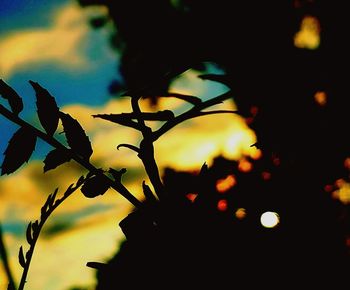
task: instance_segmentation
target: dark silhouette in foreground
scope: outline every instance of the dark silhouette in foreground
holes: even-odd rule
[[[250,170],[239,170],[239,163],[218,157],[210,169],[202,169],[202,173],[178,172],[168,168],[165,173],[164,182],[169,196],[163,203],[145,204],[143,209],[136,210],[123,220],[120,225],[126,237],[118,253],[106,264],[91,265],[98,269],[98,284],[95,290],[117,289],[121,287],[153,289],[198,289],[206,287],[213,289],[234,289],[240,287],[244,289],[266,288],[279,289],[297,289],[325,287],[329,289],[345,289],[349,283],[347,277],[350,267],[348,250],[345,244],[347,226],[339,221],[341,209],[339,202],[330,199],[324,191],[314,195],[313,200],[302,199],[303,206],[296,206],[291,196],[295,190],[301,190],[294,185],[284,186],[282,180],[286,178],[284,170],[264,158],[260,160],[249,160],[254,167]],[[280,221],[274,228],[264,228],[260,221],[261,214],[273,210],[280,216]],[[270,163],[270,168],[264,167]]]
[[[190,174],[166,172],[163,177],[168,195],[166,201],[134,212],[120,224],[127,238],[120,251],[106,266],[99,265],[97,289],[117,289],[118,284],[132,287],[179,288],[201,287],[212,283],[217,290],[223,285],[231,289],[240,286],[251,288],[273,287],[278,289],[293,288],[297,289],[321,287],[341,289],[349,286],[349,242],[350,232],[349,199],[340,198],[338,190],[349,183],[349,167],[350,147],[347,96],[349,92],[349,76],[343,72],[349,67],[349,44],[345,38],[349,31],[347,8],[339,2],[298,0],[292,1],[215,1],[154,1],[150,3],[135,1],[104,1],[119,32],[111,39],[114,46],[122,45],[121,72],[124,78],[126,90],[144,95],[162,95],[174,77],[189,68],[199,69],[202,61],[210,61],[219,65],[225,72],[224,76],[207,76],[203,78],[224,83],[234,91],[233,98],[241,115],[257,135],[257,147],[263,151],[262,159],[255,161],[251,173],[241,173],[234,171],[233,161],[218,159],[208,172],[209,177],[199,182]],[[304,17],[313,17],[320,40],[320,46],[310,49],[295,46],[294,40]],[[226,199],[215,190],[216,179],[225,177],[226,171],[236,175],[237,183],[227,195],[227,211],[217,210],[218,199]],[[275,229],[264,229],[259,221],[261,213],[267,210],[276,211],[280,216],[280,223]],[[241,207],[246,209],[246,217],[241,219],[234,218],[235,211]],[[199,194],[194,202],[189,202],[184,193]],[[79,0],[86,5],[96,2],[92,0]],[[192,187],[188,193],[185,186]]]

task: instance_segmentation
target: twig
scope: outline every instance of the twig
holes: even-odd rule
[[[156,131],[154,133],[152,137],[152,141],[154,142],[164,134],[177,125],[181,123],[186,120],[200,116],[217,113],[235,113],[235,111],[219,111],[205,112],[201,112],[201,110],[205,109],[212,106],[223,102],[223,101],[232,97],[232,93],[233,92],[229,91],[225,93],[207,101],[198,104],[193,107],[187,111],[183,113],[168,121],[164,124]]]
[[[138,155],[142,161],[147,174],[154,188],[155,192],[159,199],[162,199],[164,196],[164,187],[160,177],[159,170],[154,156],[153,135],[152,129],[146,125],[138,102],[141,97],[131,97],[132,108],[135,115],[138,123],[141,128],[140,130],[142,134],[143,138],[140,144],[140,149],[139,147],[140,152]]]
[[[18,290],[23,290],[25,285],[27,276],[31,261],[34,251],[36,243],[39,237],[41,231],[46,221],[56,208],[74,192],[83,184],[88,177],[81,176],[74,186],[72,183],[67,189],[61,198],[56,199],[57,189],[53,193],[49,195],[45,203],[41,209],[40,219],[29,223],[26,233],[27,242],[29,243],[30,247],[24,257],[22,245],[20,248],[19,257],[20,264],[23,268],[23,270]]]

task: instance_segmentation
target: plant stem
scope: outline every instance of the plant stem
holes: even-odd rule
[[[7,277],[8,279],[8,289],[11,290],[15,290],[16,288],[12,273],[9,265],[7,251],[4,241],[2,227],[0,222],[0,256],[3,262],[4,269]]]
[[[40,222],[36,221],[38,227],[34,228],[31,223],[29,226],[31,227],[29,230],[32,235],[32,240],[29,242],[30,246],[29,250],[26,252],[25,259],[26,259],[21,278],[20,283],[18,290],[23,290],[26,282],[26,280],[30,266],[31,261],[37,241],[39,237],[41,231],[45,223],[49,217],[58,206],[64,201],[84,183],[84,177],[81,177],[77,182],[75,186],[71,184],[60,199],[55,199],[58,188],[54,193],[49,195],[47,200],[41,211]],[[51,203],[50,201],[51,198]]]
[[[154,188],[155,192],[159,199],[162,199],[164,196],[164,187],[160,177],[159,170],[154,156],[153,135],[151,128],[146,125],[138,102],[141,97],[131,97],[132,108],[138,122],[143,138],[140,144],[140,151],[138,155],[141,160],[143,164],[147,174]]]
[[[8,119],[18,125],[26,128],[32,131],[35,135],[43,140],[55,148],[65,151],[74,160],[79,164],[84,167],[91,172],[95,174],[101,174],[100,171],[87,160],[82,158],[72,150],[67,148],[53,137],[46,134],[25,121],[10,111],[0,104],[0,113]],[[106,182],[114,189],[124,197],[131,203],[136,207],[140,207],[141,203],[135,196],[131,194],[128,190],[121,182],[115,181],[103,174]]]

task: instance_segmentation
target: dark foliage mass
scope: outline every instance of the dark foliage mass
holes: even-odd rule
[[[256,133],[258,141],[255,145],[263,150],[263,159],[252,162],[254,168],[251,173],[241,173],[235,166],[235,162],[218,158],[208,172],[208,177],[200,181],[190,174],[167,170],[163,177],[169,199],[161,205],[151,205],[130,215],[120,224],[126,235],[126,241],[119,252],[107,265],[98,267],[99,289],[116,289],[117,285],[129,285],[133,287],[177,288],[184,289],[214,284],[215,288],[256,285],[281,289],[291,286],[295,288],[316,287],[330,283],[335,290],[350,284],[345,277],[349,270],[349,252],[345,245],[349,237],[349,206],[332,198],[331,191],[337,187],[337,180],[349,181],[349,171],[344,162],[350,155],[347,113],[348,77],[345,71],[349,64],[347,35],[349,26],[346,5],[338,2],[302,0],[288,1],[117,1],[97,1],[109,7],[110,16],[119,32],[111,37],[112,44],[122,52],[121,72],[125,82],[123,88],[120,84],[111,87],[142,95],[164,95],[172,79],[189,68],[201,69],[203,62],[210,61],[219,65],[225,72],[224,76],[205,75],[201,78],[221,82],[231,87],[239,112]],[[304,16],[314,16],[320,21],[321,45],[315,50],[301,49],[294,46],[293,39]],[[237,186],[224,197],[229,204],[224,214],[216,209],[219,196],[213,185],[226,174],[236,174]],[[277,229],[265,230],[257,223],[260,213],[273,208],[280,214],[281,223]],[[233,220],[232,215],[239,207],[246,208],[249,213],[244,221]],[[314,97],[319,92],[326,94],[326,104],[318,104]],[[183,194],[197,192],[196,202],[190,203]],[[116,122],[119,116],[105,115],[99,117]],[[98,3],[92,0],[79,0],[83,6]],[[268,182],[260,176],[270,176]]]

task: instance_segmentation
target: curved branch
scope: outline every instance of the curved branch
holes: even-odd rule
[[[18,290],[23,290],[25,285],[28,272],[34,251],[35,247],[41,231],[45,223],[49,217],[58,206],[63,202],[74,192],[88,179],[90,174],[88,173],[86,177],[82,176],[79,178],[75,185],[71,184],[64,193],[61,198],[56,199],[58,188],[51,194],[48,197],[44,205],[42,206],[41,211],[40,219],[29,223],[26,234],[27,240],[30,246],[24,258],[23,249],[21,245],[20,253],[23,263],[23,270]]]
[[[140,149],[137,147],[133,145],[129,144],[126,144],[122,143],[124,144],[120,144],[117,146],[117,150],[118,150],[122,147],[124,147],[134,151],[139,154],[140,153]]]

